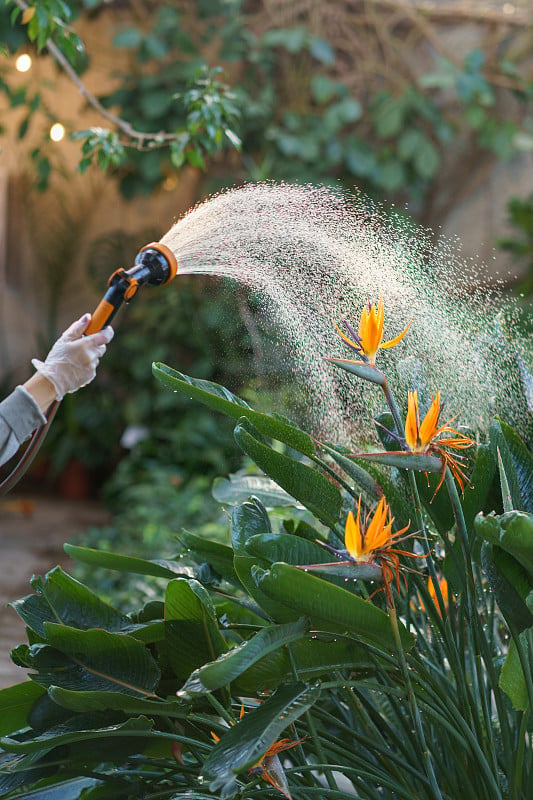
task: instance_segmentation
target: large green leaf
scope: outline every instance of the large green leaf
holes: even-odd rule
[[[233,797],[240,790],[235,776],[249,769],[259,762],[270,746],[274,744],[282,732],[312,706],[318,699],[320,692],[320,685],[308,685],[301,683],[285,684],[257,707],[249,712],[223,735],[204,763],[203,778],[209,781],[209,789],[223,800]]]
[[[481,562],[497,603],[508,622],[519,632],[533,626],[533,614],[526,604],[526,599],[533,590],[533,579],[524,568],[514,557],[497,545],[485,541],[482,546],[481,555]]]
[[[533,455],[528,449],[516,431],[511,427],[500,420],[492,425],[490,431],[490,442],[495,456],[498,448],[510,489],[512,502],[515,509],[533,513]]]
[[[166,642],[171,666],[177,677],[184,680],[197,668],[209,661],[214,660],[227,651],[227,644],[218,627],[215,610],[207,592],[201,584],[196,581],[179,578],[169,582],[167,586],[165,602],[165,618]]]
[[[79,800],[85,790],[94,787],[102,785],[103,781],[93,778],[82,777],[41,786],[34,790],[17,794],[17,800]]]
[[[282,563],[276,563],[269,571],[256,571],[256,578],[259,588],[266,594],[291,610],[293,620],[302,614],[310,617],[312,626],[320,630],[326,630],[351,633],[377,646],[393,651],[396,646],[392,625],[388,615],[372,603],[361,598],[333,584],[320,579],[304,571]],[[414,638],[400,622],[400,632],[403,648],[408,649],[414,644]]]
[[[178,575],[183,575],[187,569],[175,561],[160,559],[150,560],[108,551],[99,550],[65,543],[64,548],[66,553],[73,558],[86,564],[129,573],[147,575],[166,578],[174,578]]]
[[[515,558],[527,572],[530,578],[533,579],[533,514],[517,511],[511,511],[499,516],[492,514],[485,516],[481,513],[476,516],[474,525],[476,533],[491,544],[497,545]]]
[[[44,694],[44,689],[30,681],[28,681],[0,690],[0,735],[4,735],[10,733],[26,726],[29,714],[37,699]]]
[[[246,545],[246,549],[249,554],[259,559],[270,564],[281,561],[294,565],[307,565],[321,563],[334,563],[339,561],[338,557],[330,551],[316,543],[302,538],[296,535],[267,533],[255,535],[248,538]]]
[[[252,409],[242,400],[234,395],[225,388],[213,382],[191,378],[161,363],[154,363],[152,367],[154,375],[166,386],[174,391],[178,391],[193,399],[198,400],[211,408],[227,415],[236,420],[242,417],[249,419],[261,433],[282,442],[306,455],[311,455],[314,451],[314,444],[312,438],[306,433],[290,422],[279,417],[256,411]]]
[[[27,625],[39,635],[44,637],[44,623],[49,622],[61,622],[68,626],[82,629],[97,628],[113,631],[119,630],[130,621],[124,614],[102,600],[88,588],[65,573],[60,567],[56,567],[47,574],[42,584],[35,583],[38,593],[14,602],[11,605]]]
[[[183,545],[187,552],[191,554],[198,563],[207,562],[214,571],[230,582],[236,582],[238,579],[234,569],[233,560],[233,551],[231,547],[222,544],[186,531],[182,531],[177,537],[178,541]]]
[[[337,635],[312,632],[312,636],[293,642],[290,646],[290,658],[288,648],[278,649],[263,657],[237,678],[233,686],[234,692],[239,695],[252,696],[260,695],[297,675],[301,680],[312,681],[322,677],[330,677],[332,673],[339,670],[374,669],[376,663],[370,663],[365,646],[348,637],[344,638]]]
[[[19,741],[6,737],[0,738],[0,746],[11,752],[31,753],[53,748],[72,743],[98,739],[103,740],[131,736],[145,738],[149,736],[153,728],[153,722],[145,717],[131,718],[123,723],[96,729],[60,731],[51,729],[26,741]]]
[[[125,712],[130,715],[143,714],[149,716],[186,717],[186,709],[181,701],[176,698],[172,698],[168,700],[159,699],[149,699],[113,691],[94,691],[86,690],[78,691],[67,689],[57,686],[51,686],[48,691],[49,696],[54,702],[63,708],[78,712],[108,711],[112,710]]]
[[[290,615],[285,607],[264,593],[257,585],[252,575],[252,571],[257,564],[267,569],[269,564],[266,560],[262,560],[250,555],[247,548],[248,540],[257,535],[272,534],[270,522],[266,509],[258,499],[252,497],[252,501],[233,507],[231,519],[231,536],[233,548],[235,555],[234,559],[235,569],[240,581],[248,593],[263,611],[272,619],[282,622],[294,621],[294,616]]]
[[[252,496],[259,498],[265,506],[273,508],[283,506],[293,506],[295,503],[294,499],[271,479],[261,475],[252,475],[246,472],[230,475],[228,479],[221,478],[215,479],[212,490],[213,497],[220,503],[226,505],[233,505],[243,503]]]
[[[496,461],[492,448],[488,445],[482,445],[477,446],[476,456],[472,472],[469,477],[470,486],[465,485],[462,503],[463,513],[468,532],[472,534],[474,530],[474,520],[477,513],[484,508],[490,495],[496,471]]]
[[[49,647],[33,646],[39,650],[34,664],[38,672],[32,676],[33,680],[43,686],[58,685],[75,690],[120,691],[134,695],[148,696],[153,694],[160,677],[159,667],[144,644],[131,636],[94,629],[84,631],[54,623],[44,623],[44,631]]]
[[[274,625],[261,629],[250,639],[219,657],[216,661],[208,663],[193,672],[189,677],[182,688],[182,693],[201,694],[214,691],[230,684],[246,670],[266,655],[285,646],[303,637],[308,628],[308,622],[305,618],[293,623],[282,625]]]
[[[342,505],[342,500],[339,490],[319,471],[273,449],[261,441],[255,428],[248,420],[241,418],[235,429],[235,439],[246,454],[250,456],[261,469],[292,496],[299,501],[327,526],[333,528],[338,521]]]

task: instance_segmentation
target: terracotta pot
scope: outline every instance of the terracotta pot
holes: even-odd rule
[[[71,460],[61,474],[59,478],[58,485],[61,496],[67,499],[78,500],[87,499],[91,496],[92,490],[92,477],[88,469],[85,464],[78,460]]]

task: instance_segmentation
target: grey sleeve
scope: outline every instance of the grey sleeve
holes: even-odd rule
[[[31,434],[37,428],[47,421],[36,402],[23,386],[17,386],[13,392],[4,400],[0,404],[0,465],[4,463],[15,454],[19,447]]]

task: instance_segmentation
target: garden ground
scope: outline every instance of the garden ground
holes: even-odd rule
[[[109,521],[109,514],[95,501],[74,501],[53,497],[10,496],[0,502],[0,562],[1,566],[0,589],[0,689],[24,680],[24,672],[12,663],[8,654],[13,647],[26,641],[26,637],[23,623],[7,604],[32,592],[29,581],[33,573],[42,575],[59,563],[68,572],[73,562],[64,552],[63,543],[82,536],[90,526],[104,524]]]

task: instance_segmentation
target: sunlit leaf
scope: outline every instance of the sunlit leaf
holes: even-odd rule
[[[179,392],[237,420],[242,417],[249,419],[262,434],[272,437],[307,455],[311,455],[314,451],[314,443],[310,436],[296,426],[278,417],[255,411],[248,406],[245,402],[218,384],[208,381],[191,378],[160,363],[155,363],[152,367],[154,375],[166,386],[171,389]]]

